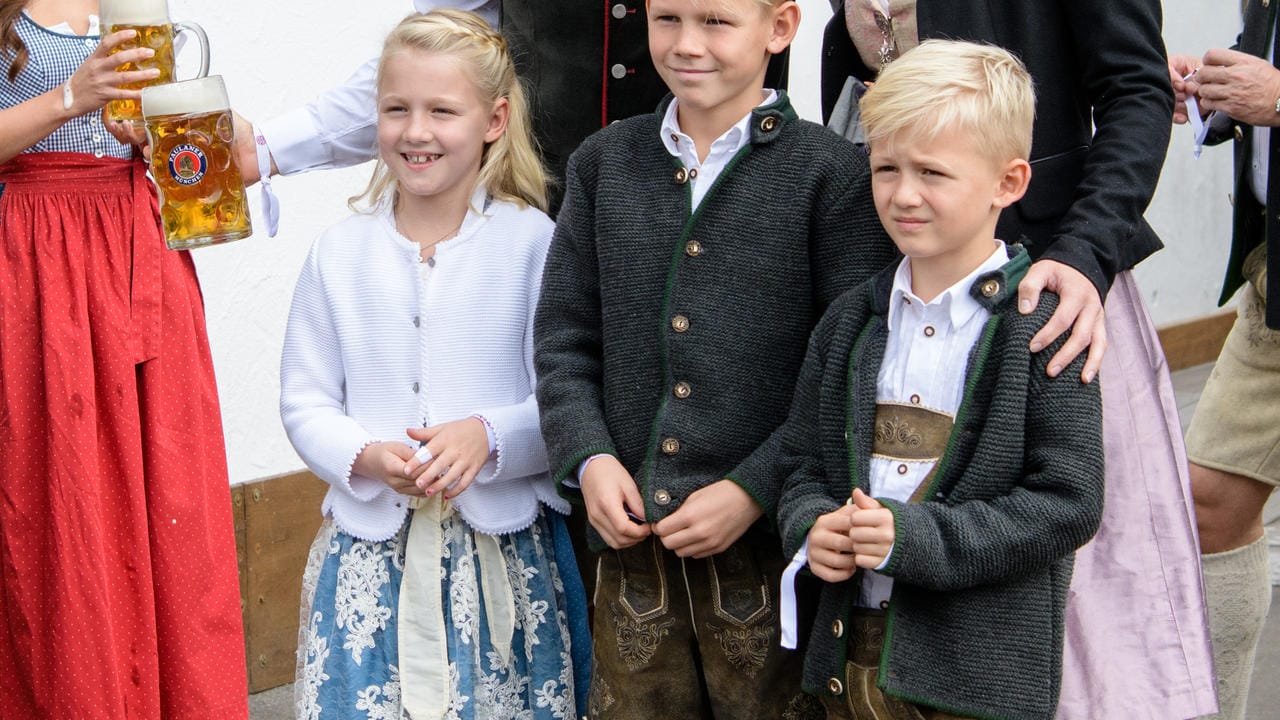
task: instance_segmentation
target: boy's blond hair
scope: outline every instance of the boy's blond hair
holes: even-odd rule
[[[999,164],[1017,158],[1030,159],[1035,103],[1032,79],[1021,61],[1005,50],[994,46],[951,40],[927,40],[887,65],[860,103],[861,118],[869,145],[902,131],[925,138],[932,138],[949,129],[957,129],[974,139],[980,152]]]
[[[385,41],[377,72],[379,92],[385,65],[391,55],[409,50],[443,54],[462,61],[484,103],[494,103],[501,98],[507,98],[509,110],[507,126],[502,136],[484,148],[478,182],[496,198],[548,210],[547,179],[532,132],[528,105],[505,38],[482,18],[471,12],[442,8],[423,14],[411,14],[396,26]],[[370,183],[362,194],[351,199],[353,210],[361,200],[374,207],[380,202],[394,197],[398,190],[396,181],[380,158]]]

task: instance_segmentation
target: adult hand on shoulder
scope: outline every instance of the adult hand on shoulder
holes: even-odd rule
[[[628,511],[638,517],[643,517],[644,505],[635,481],[618,460],[609,454],[591,459],[581,477],[581,489],[589,521],[610,547],[620,550],[635,545],[652,533],[650,524],[634,522],[628,515]]]
[[[375,442],[366,446],[357,457],[352,466],[352,474],[371,478],[381,481],[400,494],[415,496],[422,496],[423,492],[404,472],[405,463],[414,457],[414,449],[404,443],[396,442]]]
[[[859,489],[854,489],[853,495],[855,511],[851,515],[849,536],[852,542],[856,566],[866,569],[874,569],[883,564],[893,547],[895,540],[895,528],[894,517],[891,511]]]
[[[661,539],[664,546],[680,557],[704,558],[724,551],[744,533],[762,514],[761,508],[736,482],[724,479],[693,492],[677,510],[654,526],[654,531]]]
[[[1032,312],[1038,304],[1041,291],[1049,290],[1059,294],[1059,306],[1044,326],[1030,341],[1031,352],[1037,352],[1055,341],[1063,333],[1070,330],[1070,336],[1048,364],[1048,376],[1055,377],[1087,347],[1088,354],[1081,376],[1082,383],[1090,383],[1098,373],[1107,344],[1102,303],[1096,288],[1090,280],[1075,268],[1054,260],[1047,259],[1034,262],[1019,286],[1019,311],[1024,315]]]
[[[1187,90],[1199,96],[1201,107],[1206,111],[1220,111],[1239,121],[1256,126],[1280,126],[1280,114],[1276,110],[1276,103],[1280,96],[1280,71],[1267,61],[1249,54],[1227,49],[1212,49],[1204,54],[1203,65],[1187,83]]]
[[[117,68],[126,63],[136,63],[154,56],[154,50],[145,47],[128,49],[112,55],[111,51],[135,37],[136,32],[132,30],[123,30],[104,36],[93,53],[84,60],[66,83],[71,91],[72,103],[68,111],[71,117],[77,117],[100,108],[110,100],[119,99],[140,99],[142,91],[120,89],[119,85],[150,80],[159,76],[159,70],[155,68],[117,72]]]
[[[1200,58],[1194,56],[1170,54],[1168,58],[1168,66],[1170,74],[1171,83],[1175,93],[1175,105],[1172,119],[1174,124],[1185,124],[1188,120],[1186,99],[1194,94],[1187,90],[1187,82],[1183,79],[1198,70],[1202,63]],[[1201,109],[1200,115],[1206,116],[1207,112]]]
[[[429,496],[443,491],[445,499],[451,499],[462,493],[470,484],[488,459],[490,454],[484,422],[474,416],[424,428],[411,428],[407,430],[408,437],[424,443],[430,455],[429,461],[421,462],[416,455],[406,463],[403,469],[406,476],[414,479],[419,487]]]
[[[817,577],[827,582],[835,583],[847,580],[855,574],[857,567],[855,562],[854,547],[850,534],[852,528],[851,517],[856,508],[852,505],[844,505],[840,509],[818,517],[808,534],[808,562],[811,572]]]

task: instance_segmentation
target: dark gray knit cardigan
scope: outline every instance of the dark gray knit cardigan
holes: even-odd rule
[[[993,313],[969,357],[964,395],[950,438],[924,502],[915,505],[881,499],[895,515],[896,544],[884,573],[894,578],[878,683],[888,694],[970,718],[1053,719],[1060,686],[1064,606],[1075,550],[1093,535],[1101,519],[1104,478],[1099,383],[1081,384],[1082,355],[1055,379],[1047,378],[1045,368],[1062,341],[1032,355],[1028,343],[1057,306],[1057,296],[1045,294],[1035,312],[1024,317],[1015,310],[1017,285],[1030,263],[1025,251],[1013,246],[1014,257],[1001,270],[978,277],[970,293]],[[815,329],[783,434],[783,461],[788,473],[779,507],[779,523],[787,556],[796,554],[816,518],[841,506],[856,486],[868,491],[869,460],[874,431],[877,380],[887,341],[887,308],[894,276],[891,268],[836,301]],[[804,686],[809,693],[829,694],[843,674],[847,639],[835,637],[836,620],[845,628],[862,572],[839,584],[823,584],[805,661]]]
[[[654,113],[614,123],[586,140],[569,161],[565,198],[548,258],[534,328],[537,397],[551,468],[557,482],[572,477],[581,461],[597,452],[615,455],[638,481],[648,521],[656,522],[675,510],[693,491],[725,478],[734,479],[773,517],[782,483],[776,469],[778,439],[771,436],[785,419],[809,333],[828,302],[893,261],[896,253],[877,220],[871,196],[867,158],[860,150],[819,125],[798,120],[784,92],[777,101],[752,112],[749,143],[734,157],[693,213],[686,170],[660,143],[660,121],[669,99]],[[561,493],[580,503],[578,490],[562,486]]]

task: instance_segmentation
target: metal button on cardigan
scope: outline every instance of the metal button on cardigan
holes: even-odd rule
[[[622,64],[615,64],[610,68],[610,73],[614,79],[623,79],[627,74],[627,68]]]
[[[833,695],[840,696],[844,691],[843,683],[838,679],[833,677],[828,680],[827,687],[828,691]]]
[[[689,177],[688,171],[684,168],[680,168],[675,172],[674,179],[677,184],[684,184],[688,181]]]
[[[678,454],[681,446],[679,440],[675,438],[666,438],[662,443],[662,450],[666,455],[671,456]]]
[[[680,399],[687,399],[691,394],[691,386],[685,382],[678,382],[673,389],[673,394]]]
[[[657,490],[654,494],[654,500],[657,505],[665,506],[671,503],[671,496],[669,492],[665,490]]]
[[[685,333],[690,327],[690,321],[685,315],[677,315],[672,318],[671,325],[674,331],[678,333]]]
[[[844,625],[841,619],[836,619],[832,624],[831,629],[832,635],[836,638],[842,638],[844,634]]]
[[[628,10],[626,4],[618,3],[612,6],[611,11],[612,16],[616,19],[623,19],[626,15]]]
[[[691,257],[697,257],[701,255],[703,251],[703,248],[700,242],[696,240],[690,240],[686,243],[685,250],[686,254]]]

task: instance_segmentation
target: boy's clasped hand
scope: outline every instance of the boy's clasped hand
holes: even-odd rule
[[[851,578],[858,568],[875,569],[881,566],[893,548],[895,536],[894,518],[892,512],[859,489],[854,489],[850,502],[837,510],[819,517],[808,534],[808,555],[809,565],[814,575],[827,582],[842,582]]]
[[[703,558],[722,552],[741,536],[762,514],[761,509],[743,489],[731,480],[721,480],[691,493],[673,513],[655,523],[646,521],[644,505],[635,481],[615,457],[602,456],[592,460],[582,473],[581,486],[589,521],[609,546],[615,549],[624,549],[637,544],[652,535],[657,535],[665,547],[680,557]]]

